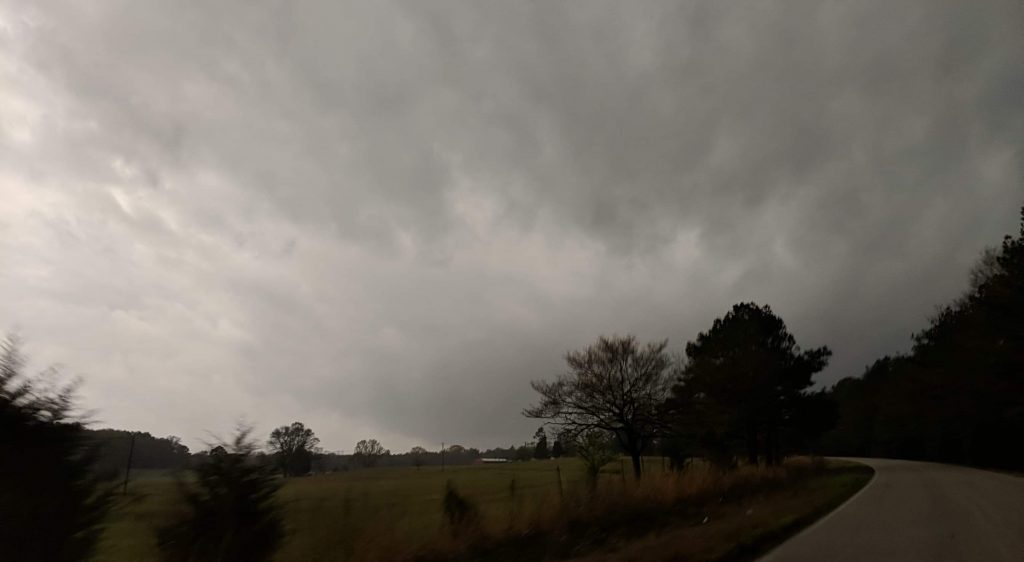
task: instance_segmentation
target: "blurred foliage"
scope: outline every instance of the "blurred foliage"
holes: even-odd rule
[[[0,344],[0,519],[0,558],[7,560],[33,560],[60,561],[83,560],[91,556],[97,544],[104,518],[112,499],[112,486],[100,480],[94,467],[95,451],[86,438],[83,419],[75,413],[75,384],[60,384],[58,371],[51,369],[35,377],[25,375],[19,340],[11,335]]]
[[[212,452],[205,461],[195,467],[195,482],[179,482],[185,508],[176,519],[158,531],[158,541],[161,558],[168,561],[254,561],[270,560],[284,538],[283,510],[274,498],[280,486],[274,466],[255,457],[256,446],[249,438],[249,429],[240,429],[231,443],[221,445],[222,449]]]

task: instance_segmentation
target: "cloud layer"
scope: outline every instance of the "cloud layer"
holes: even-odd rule
[[[299,418],[315,429],[330,449],[351,449],[356,439],[375,436],[394,450],[446,441],[486,447],[524,441],[537,423],[519,415],[532,398],[527,381],[560,373],[563,353],[612,331],[669,340],[677,350],[740,299],[772,304],[805,346],[831,345],[836,355],[822,383],[855,373],[880,354],[902,350],[936,305],[957,295],[978,252],[1014,229],[1023,196],[1020,153],[1024,129],[1024,9],[1013,0],[877,2],[807,2],[325,2],[300,8],[285,2],[209,2],[0,3],[0,329],[18,329],[39,366],[57,360],[84,377],[83,398],[105,424],[183,436],[192,445],[245,417],[263,431]]]

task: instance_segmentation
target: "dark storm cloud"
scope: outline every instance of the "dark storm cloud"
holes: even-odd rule
[[[241,414],[265,428],[297,418],[309,422],[334,449],[374,434],[395,448],[444,440],[487,445],[525,440],[534,424],[518,414],[533,399],[526,381],[561,371],[561,354],[607,332],[634,332],[647,339],[668,337],[676,350],[739,299],[771,303],[806,346],[828,344],[837,352],[823,382],[856,372],[878,355],[903,349],[935,305],[956,296],[976,255],[1013,228],[1022,196],[1020,150],[1024,129],[1022,8],[1015,2],[521,2],[227,3],[4,4],[0,11],[0,181],[7,205],[0,209],[0,322],[20,328],[42,360],[59,360],[86,374],[85,396],[108,423],[201,438],[205,429],[224,430]]]

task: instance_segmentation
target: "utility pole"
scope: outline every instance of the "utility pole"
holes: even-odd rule
[[[133,455],[136,433],[132,431],[131,435],[129,451],[127,459],[125,477],[123,485],[123,494],[126,495],[130,472],[132,464]]]

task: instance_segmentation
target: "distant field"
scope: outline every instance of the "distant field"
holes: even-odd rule
[[[369,535],[381,538],[396,534],[409,543],[421,542],[433,536],[442,525],[440,504],[447,480],[451,479],[459,491],[476,501],[490,525],[504,525],[519,512],[542,509],[546,503],[558,501],[558,468],[566,491],[582,485],[583,465],[576,459],[567,459],[474,466],[405,468],[381,468],[326,474],[287,480],[280,494],[290,534],[280,553],[281,560],[339,559],[339,553],[350,554],[360,536]],[[133,475],[128,498],[111,514],[97,560],[106,561],[148,560],[155,556],[154,529],[166,521],[177,505],[176,480],[168,473],[142,471]],[[601,476],[604,480],[621,479],[620,466],[612,462]],[[661,472],[661,458],[651,458],[644,464],[651,473]]]

